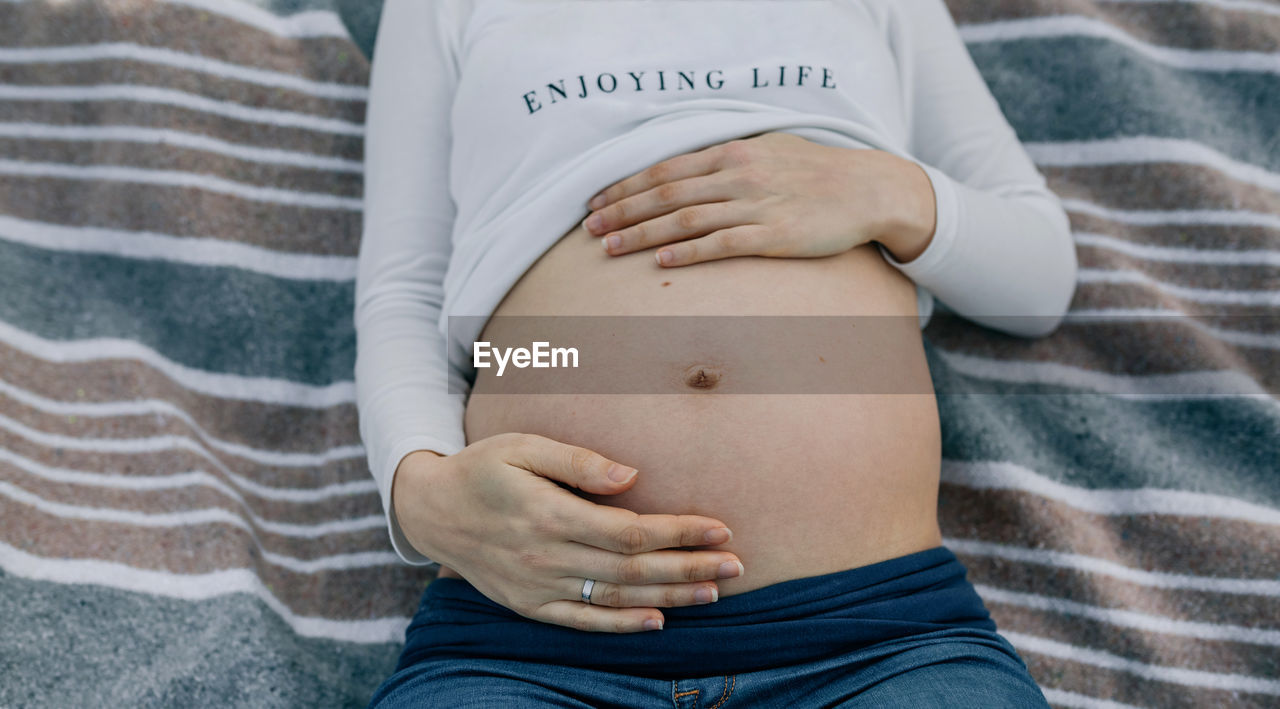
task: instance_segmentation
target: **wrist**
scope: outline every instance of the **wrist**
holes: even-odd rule
[[[404,456],[401,460],[393,474],[391,497],[391,505],[398,519],[405,519],[403,506],[414,498],[413,489],[419,481],[418,479],[425,471],[430,469],[433,460],[444,458],[441,454],[428,450],[415,450]]]
[[[887,215],[876,239],[901,263],[911,262],[917,258],[928,248],[936,231],[936,198],[929,176],[917,163],[885,153],[892,159],[891,178],[883,182],[885,191],[881,203],[886,205]]]

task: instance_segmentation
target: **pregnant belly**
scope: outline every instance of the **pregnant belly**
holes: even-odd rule
[[[722,519],[734,532],[734,540],[718,547],[739,554],[747,573],[719,582],[722,597],[790,579],[845,570],[929,548],[941,543],[935,514],[941,447],[937,410],[917,323],[914,284],[884,261],[872,244],[824,259],[736,258],[665,270],[654,262],[653,249],[611,258],[580,226],[567,233],[512,286],[479,338],[493,343],[544,340],[554,347],[570,339],[584,361],[523,392],[517,381],[532,381],[533,369],[479,368],[463,421],[468,442],[509,431],[533,433],[593,450],[641,471],[633,488],[617,496],[573,492],[591,501],[644,513],[699,514]]]

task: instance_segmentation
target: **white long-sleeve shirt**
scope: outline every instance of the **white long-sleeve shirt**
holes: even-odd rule
[[[916,283],[922,327],[936,297],[962,316],[1018,335],[1037,336],[1055,328],[1074,290],[1076,261],[1065,214],[1019,143],[960,40],[943,0],[386,0],[375,46],[366,121],[364,211],[354,314],[357,337],[356,384],[360,431],[379,488],[394,548],[410,564],[434,563],[406,542],[391,507],[392,475],[403,457],[418,449],[450,455],[465,447],[462,416],[474,373],[470,352],[484,320],[534,261],[587,215],[586,201],[602,188],[669,157],[762,132],[785,131],[831,147],[882,149],[922,165],[937,198],[936,232],[924,253],[903,264],[881,247],[883,257]]]

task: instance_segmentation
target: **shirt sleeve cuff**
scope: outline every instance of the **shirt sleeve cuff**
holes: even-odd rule
[[[430,559],[415,549],[404,534],[396,516],[391,497],[395,472],[403,458],[413,451],[422,450],[430,450],[446,455],[452,455],[461,449],[454,444],[450,444],[440,439],[427,436],[407,438],[392,448],[386,464],[387,468],[379,478],[380,484],[379,492],[383,503],[385,518],[392,546],[399,557],[408,564],[418,566],[439,566],[439,562]]]
[[[936,208],[935,232],[928,246],[918,257],[909,262],[903,263],[894,258],[890,251],[881,244],[876,242],[881,253],[887,262],[919,284],[927,286],[927,282],[921,282],[930,274],[940,269],[953,249],[958,230],[958,202],[956,192],[948,176],[931,166],[917,162],[929,178],[934,192]]]

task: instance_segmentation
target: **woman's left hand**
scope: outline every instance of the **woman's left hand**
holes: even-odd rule
[[[619,255],[663,245],[654,256],[662,266],[679,266],[744,255],[789,258],[823,257],[838,254],[873,240],[879,241],[901,261],[910,261],[924,251],[934,232],[934,196],[929,178],[918,165],[886,152],[824,146],[792,134],[770,132],[670,158],[606,188],[588,206],[595,211],[582,223],[593,236],[601,236],[608,254]]]

